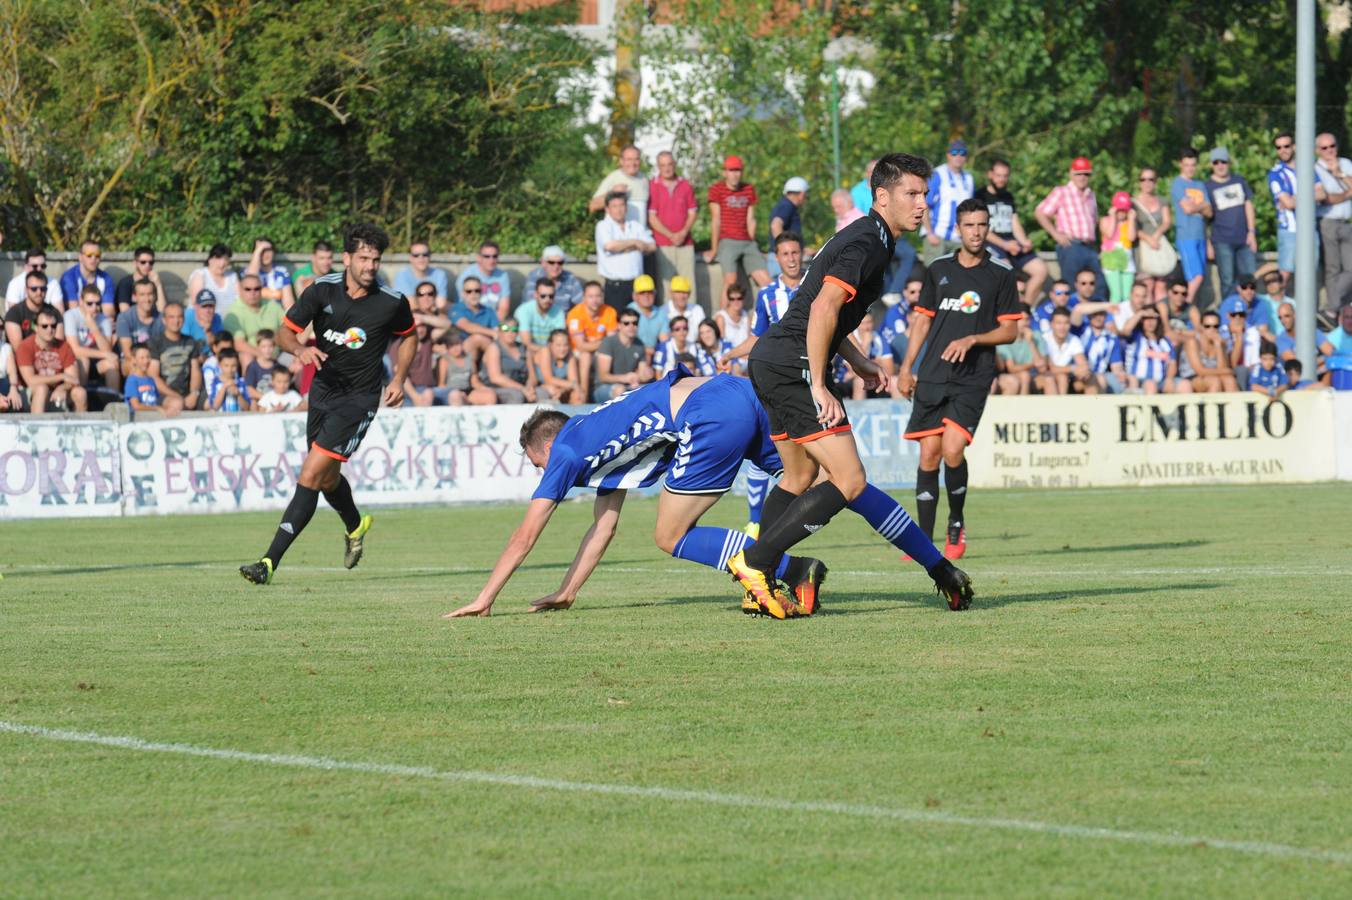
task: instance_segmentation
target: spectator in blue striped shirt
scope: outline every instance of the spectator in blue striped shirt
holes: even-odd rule
[[[930,179],[924,215],[925,244],[923,258],[927,266],[939,257],[956,252],[962,244],[957,229],[957,206],[975,195],[974,181],[970,172],[965,171],[969,150],[963,139],[950,142],[945,165],[934,168]]]
[[[1100,393],[1119,394],[1123,392],[1126,382],[1124,347],[1119,337],[1107,328],[1107,310],[1097,310],[1088,317],[1088,328],[1081,337],[1090,373]]]
[[[1297,174],[1291,163],[1294,155],[1294,140],[1290,132],[1281,132],[1274,138],[1277,160],[1268,172],[1267,182],[1276,213],[1278,265],[1283,292],[1289,282],[1294,269],[1296,245],[1296,221],[1295,217]]]
[[[1138,322],[1127,347],[1126,365],[1129,388],[1145,394],[1174,393],[1177,367],[1173,346],[1164,333],[1161,317],[1156,310],[1148,310],[1139,315]]]

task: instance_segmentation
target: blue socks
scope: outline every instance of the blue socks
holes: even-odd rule
[[[723,572],[727,572],[727,564],[730,559],[755,543],[746,533],[717,527],[695,526],[683,536],[672,551],[672,557],[699,563]],[[782,578],[791,558],[784,554],[776,571],[776,577]]]
[[[760,524],[762,517],[762,512],[772,479],[770,475],[754,465],[750,465],[747,478],[747,499],[749,510],[749,522]]]
[[[900,504],[874,485],[868,484],[860,495],[848,505],[850,509],[864,518],[879,534],[922,566],[926,571],[943,559],[941,552],[914,522]]]

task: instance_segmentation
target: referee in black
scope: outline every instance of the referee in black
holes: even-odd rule
[[[417,349],[416,327],[408,301],[403,295],[379,284],[377,277],[382,255],[389,245],[389,237],[375,225],[360,224],[350,227],[344,237],[343,270],[316,279],[287,312],[277,336],[280,348],[318,369],[308,397],[307,437],[309,449],[294,493],[268,550],[258,562],[240,567],[241,576],[255,584],[268,584],[285,551],[313,517],[320,493],[343,520],[345,536],[344,567],[353,569],[361,558],[364,538],[373,518],[357,511],[350,485],[340,471],[343,463],[357,450],[381,403],[393,407],[402,404],[404,381]],[[403,336],[392,379],[382,393],[385,356],[391,336]],[[318,346],[301,346],[297,337],[312,324]]]
[[[960,559],[966,548],[964,509],[968,479],[965,450],[972,440],[996,374],[996,345],[1014,342],[1024,311],[1009,263],[991,257],[986,248],[990,217],[984,201],[973,197],[959,204],[956,214],[961,246],[955,253],[936,259],[926,272],[897,385],[902,395],[912,399],[912,413],[905,437],[920,442],[920,459],[916,485],[918,523],[924,534],[932,536],[937,509],[940,460],[944,463],[949,516],[944,555],[949,559]],[[918,373],[912,376],[913,365],[928,337],[929,350],[923,354]]]

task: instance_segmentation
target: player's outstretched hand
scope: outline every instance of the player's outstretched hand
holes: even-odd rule
[[[531,602],[528,612],[535,613],[556,610],[567,610],[573,605],[575,598],[571,597],[564,597],[556,592]]]
[[[464,617],[489,617],[491,614],[491,603],[487,604],[482,603],[476,600],[476,601],[466,605],[452,612],[443,615],[443,618],[448,619]]]
[[[813,386],[810,390],[818,411],[817,419],[826,428],[832,428],[839,424],[844,418],[844,410],[838,398],[823,386]]]
[[[404,396],[404,392],[402,388],[402,384],[396,381],[392,381],[387,386],[385,391],[383,400],[386,407],[398,407],[403,404]]]
[[[317,370],[322,369],[322,363],[327,360],[327,354],[316,347],[312,346],[305,346],[294,357],[303,365],[314,365]]]
[[[879,367],[875,366],[873,371],[858,373],[862,379],[867,392],[878,394],[888,394],[892,387],[894,379],[889,373]]]

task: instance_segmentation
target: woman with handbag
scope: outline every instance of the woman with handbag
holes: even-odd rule
[[[1172,224],[1171,206],[1155,194],[1158,180],[1155,170],[1146,167],[1140,173],[1137,192],[1131,198],[1137,221],[1137,266],[1140,278],[1148,285],[1151,299],[1157,302],[1165,298],[1169,280],[1178,264],[1178,255],[1166,236]]]

